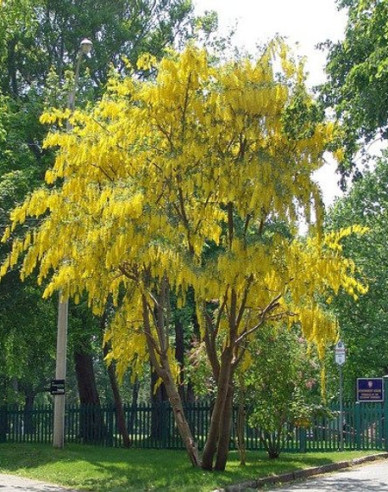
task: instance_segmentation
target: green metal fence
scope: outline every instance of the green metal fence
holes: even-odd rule
[[[337,407],[332,407],[332,416],[316,419],[306,428],[287,426],[283,441],[283,450],[291,452],[326,451],[339,450],[341,431],[343,435],[344,450],[383,450],[388,448],[388,430],[385,424],[384,403],[344,403],[343,421],[341,424]],[[124,406],[126,423],[133,447],[146,448],[183,449],[183,445],[174,422],[172,409],[167,402],[156,406],[148,405]],[[65,417],[65,442],[88,443],[118,447],[122,445],[122,439],[118,427],[115,410],[110,406],[95,407],[91,406],[67,406]],[[0,407],[0,442],[20,442],[51,443],[53,431],[53,406],[41,406],[30,410],[14,407]],[[199,448],[203,447],[208,430],[211,412],[211,405],[204,403],[196,403],[186,407],[186,414]],[[250,450],[259,450],[263,448],[260,439],[260,430],[250,428],[246,423],[244,431],[246,448]],[[235,448],[235,426],[233,430],[230,445],[231,449]],[[237,409],[235,409],[233,420],[237,422]]]

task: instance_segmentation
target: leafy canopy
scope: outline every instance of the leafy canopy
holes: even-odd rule
[[[139,68],[147,69],[154,65],[157,75],[155,80],[143,81],[134,75],[111,78],[107,92],[101,101],[88,111],[52,111],[42,116],[42,121],[57,126],[46,138],[45,147],[59,147],[55,164],[46,174],[47,186],[36,191],[12,213],[12,226],[7,229],[4,240],[28,217],[42,217],[41,223],[21,239],[14,238],[12,252],[2,267],[1,275],[15,266],[19,256],[25,252],[21,274],[25,278],[39,265],[38,281],[49,280],[44,296],[60,291],[64,297],[79,297],[86,290],[93,311],[101,314],[109,297],[119,306],[110,334],[119,372],[147,357],[142,314],[145,298],[155,302],[155,293],[168,286],[175,291],[180,304],[185,304],[187,289],[193,287],[203,336],[208,312],[199,308],[210,304],[216,305],[212,335],[220,345],[232,343],[236,351],[265,320],[278,320],[286,317],[300,322],[307,340],[316,342],[322,352],[327,340],[335,336],[335,326],[321,309],[319,301],[343,288],[354,296],[366,289],[354,278],[355,267],[352,261],[342,256],[340,240],[355,231],[363,232],[355,226],[323,238],[319,233],[306,241],[291,239],[271,225],[284,221],[295,233],[300,213],[309,219],[312,206],[321,217],[320,192],[310,175],[323,164],[322,155],[337,133],[335,125],[318,118],[314,102],[304,88],[303,67],[291,59],[284,44],[277,39],[267,47],[257,61],[243,60],[212,65],[206,52],[190,45],[180,54],[172,53],[158,63],[147,54],[138,61]],[[168,339],[161,337],[156,323],[146,337],[153,337],[156,353],[170,353],[172,367],[176,367]],[[66,119],[71,123],[72,131],[62,129]],[[156,348],[157,335],[165,341]]]
[[[363,273],[369,285],[369,291],[356,303],[350,303],[346,295],[341,295],[334,301],[332,307],[337,314],[341,329],[341,337],[345,342],[348,352],[348,357],[344,369],[345,379],[348,383],[348,394],[353,397],[355,381],[357,377],[377,377],[387,373],[388,369],[388,343],[386,335],[386,328],[388,320],[387,300],[387,271],[388,197],[388,162],[386,153],[378,162],[375,169],[366,173],[362,179],[354,183],[349,193],[335,204],[328,215],[328,227],[334,229],[347,226],[352,223],[357,222],[369,228],[368,234],[363,237],[348,237],[344,244],[345,252],[363,267]]]
[[[344,178],[351,175],[355,169],[355,155],[358,150],[365,151],[361,146],[370,142],[378,136],[386,139],[388,132],[388,101],[387,97],[388,81],[388,55],[387,30],[388,0],[343,0],[338,2],[340,8],[348,8],[348,19],[344,40],[334,44],[329,44],[329,54],[326,69],[328,76],[328,81],[323,88],[322,95],[326,105],[335,109],[336,114],[342,120],[344,128],[344,155],[339,167]]]

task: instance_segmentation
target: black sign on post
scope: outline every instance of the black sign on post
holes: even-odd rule
[[[383,378],[357,378],[357,402],[380,402],[384,401]]]
[[[50,391],[51,395],[64,395],[65,393],[65,380],[63,379],[52,379],[50,385]]]

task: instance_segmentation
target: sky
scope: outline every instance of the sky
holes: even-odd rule
[[[193,0],[197,15],[207,10],[215,10],[218,14],[220,31],[226,33],[230,27],[237,26],[233,43],[238,46],[254,53],[257,44],[262,44],[277,34],[287,37],[288,44],[300,55],[306,57],[307,83],[311,87],[325,81],[324,67],[326,57],[325,53],[316,48],[317,44],[328,39],[335,41],[343,39],[346,22],[346,12],[337,10],[335,0]],[[329,159],[327,164],[317,173],[316,178],[322,187],[325,204],[330,205],[336,196],[340,196],[340,191],[337,185],[338,177],[335,173],[336,163]]]

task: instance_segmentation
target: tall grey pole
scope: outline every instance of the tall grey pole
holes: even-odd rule
[[[58,380],[66,380],[67,339],[68,323],[68,301],[61,300],[60,297],[58,307],[57,334],[56,370],[55,373],[55,378]],[[54,397],[54,414],[53,437],[53,446],[56,448],[63,448],[64,446],[65,409],[65,393],[61,394],[56,394]]]
[[[339,387],[340,385],[339,390],[340,418],[340,451],[344,451],[344,445],[343,424],[344,420],[343,401],[343,372],[342,365],[343,364],[339,365]]]
[[[339,428],[340,446],[340,450],[343,451],[344,447],[344,437],[343,433],[344,429],[344,421],[343,398],[343,369],[342,367],[346,360],[346,352],[345,345],[340,339],[335,346],[335,361],[339,368],[339,404],[340,408],[339,417]]]
[[[62,292],[59,292],[59,299],[58,308],[57,331],[56,369],[55,374],[55,379],[65,381],[66,376],[67,343],[68,321],[68,300],[62,298]],[[65,420],[65,392],[54,395],[54,412],[53,435],[53,448],[64,448]],[[92,47],[91,41],[85,39],[81,42],[77,57],[75,71],[74,84],[68,95],[68,108],[73,112],[75,105],[75,98],[78,85],[80,66],[83,55],[89,53]],[[71,131],[71,125],[67,121],[67,130]]]

